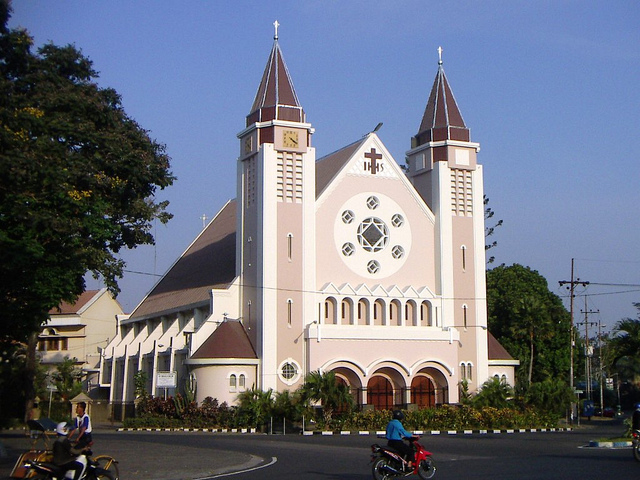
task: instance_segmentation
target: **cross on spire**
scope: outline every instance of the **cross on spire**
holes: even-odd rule
[[[278,21],[276,20],[273,24],[275,28],[274,40],[278,40],[278,29],[279,25],[280,25]]]

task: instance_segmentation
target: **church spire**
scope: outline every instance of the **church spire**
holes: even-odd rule
[[[439,56],[438,69],[418,133],[415,137],[415,147],[430,142],[452,140],[470,142],[470,134],[458,107],[442,66],[442,49],[440,46],[438,50]]]
[[[305,115],[299,101],[278,42],[278,24],[277,19],[274,23],[275,30],[273,46],[266,66],[252,107],[247,119],[247,126],[257,122],[264,122],[272,120],[282,120],[300,122],[305,122]]]

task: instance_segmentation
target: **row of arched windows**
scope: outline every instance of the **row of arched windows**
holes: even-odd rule
[[[356,300],[349,298],[344,298],[339,302],[333,297],[327,297],[324,302],[323,308],[321,312],[321,318],[324,324],[347,325],[384,325],[407,326],[438,326],[438,319],[430,302],[426,301],[418,302],[414,300],[406,300],[404,303],[396,299],[387,302],[380,298],[372,302],[363,298]]]
[[[245,374],[238,374],[240,375],[234,374],[229,374],[229,391],[232,392],[241,391],[245,391],[246,387],[246,378]]]

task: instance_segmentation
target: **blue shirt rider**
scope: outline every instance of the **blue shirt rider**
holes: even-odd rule
[[[414,453],[412,445],[407,444],[402,440],[412,438],[420,438],[416,435],[414,435],[405,430],[401,422],[404,418],[403,412],[399,410],[394,410],[392,416],[392,420],[387,424],[385,437],[386,437],[388,446],[389,446],[396,450],[406,459],[408,459],[408,467],[409,469],[413,468],[413,461]]]

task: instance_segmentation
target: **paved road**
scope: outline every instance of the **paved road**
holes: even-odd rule
[[[236,480],[256,479],[367,480],[371,478],[369,459],[369,444],[379,441],[373,437],[349,436],[279,436],[177,432],[117,432],[105,430],[96,432],[96,453],[109,453],[120,460],[122,480],[182,480],[227,478],[231,472]],[[456,435],[424,436],[424,444],[433,452],[438,464],[437,479],[490,479],[494,480],[531,479],[623,480],[640,478],[640,463],[634,462],[630,449],[585,448],[589,440],[619,434],[624,429],[620,424],[597,422],[571,432]],[[5,431],[0,437],[4,444],[12,448],[11,453],[15,455],[26,441],[19,433],[9,434]],[[0,478],[11,470],[11,464],[1,464]]]

